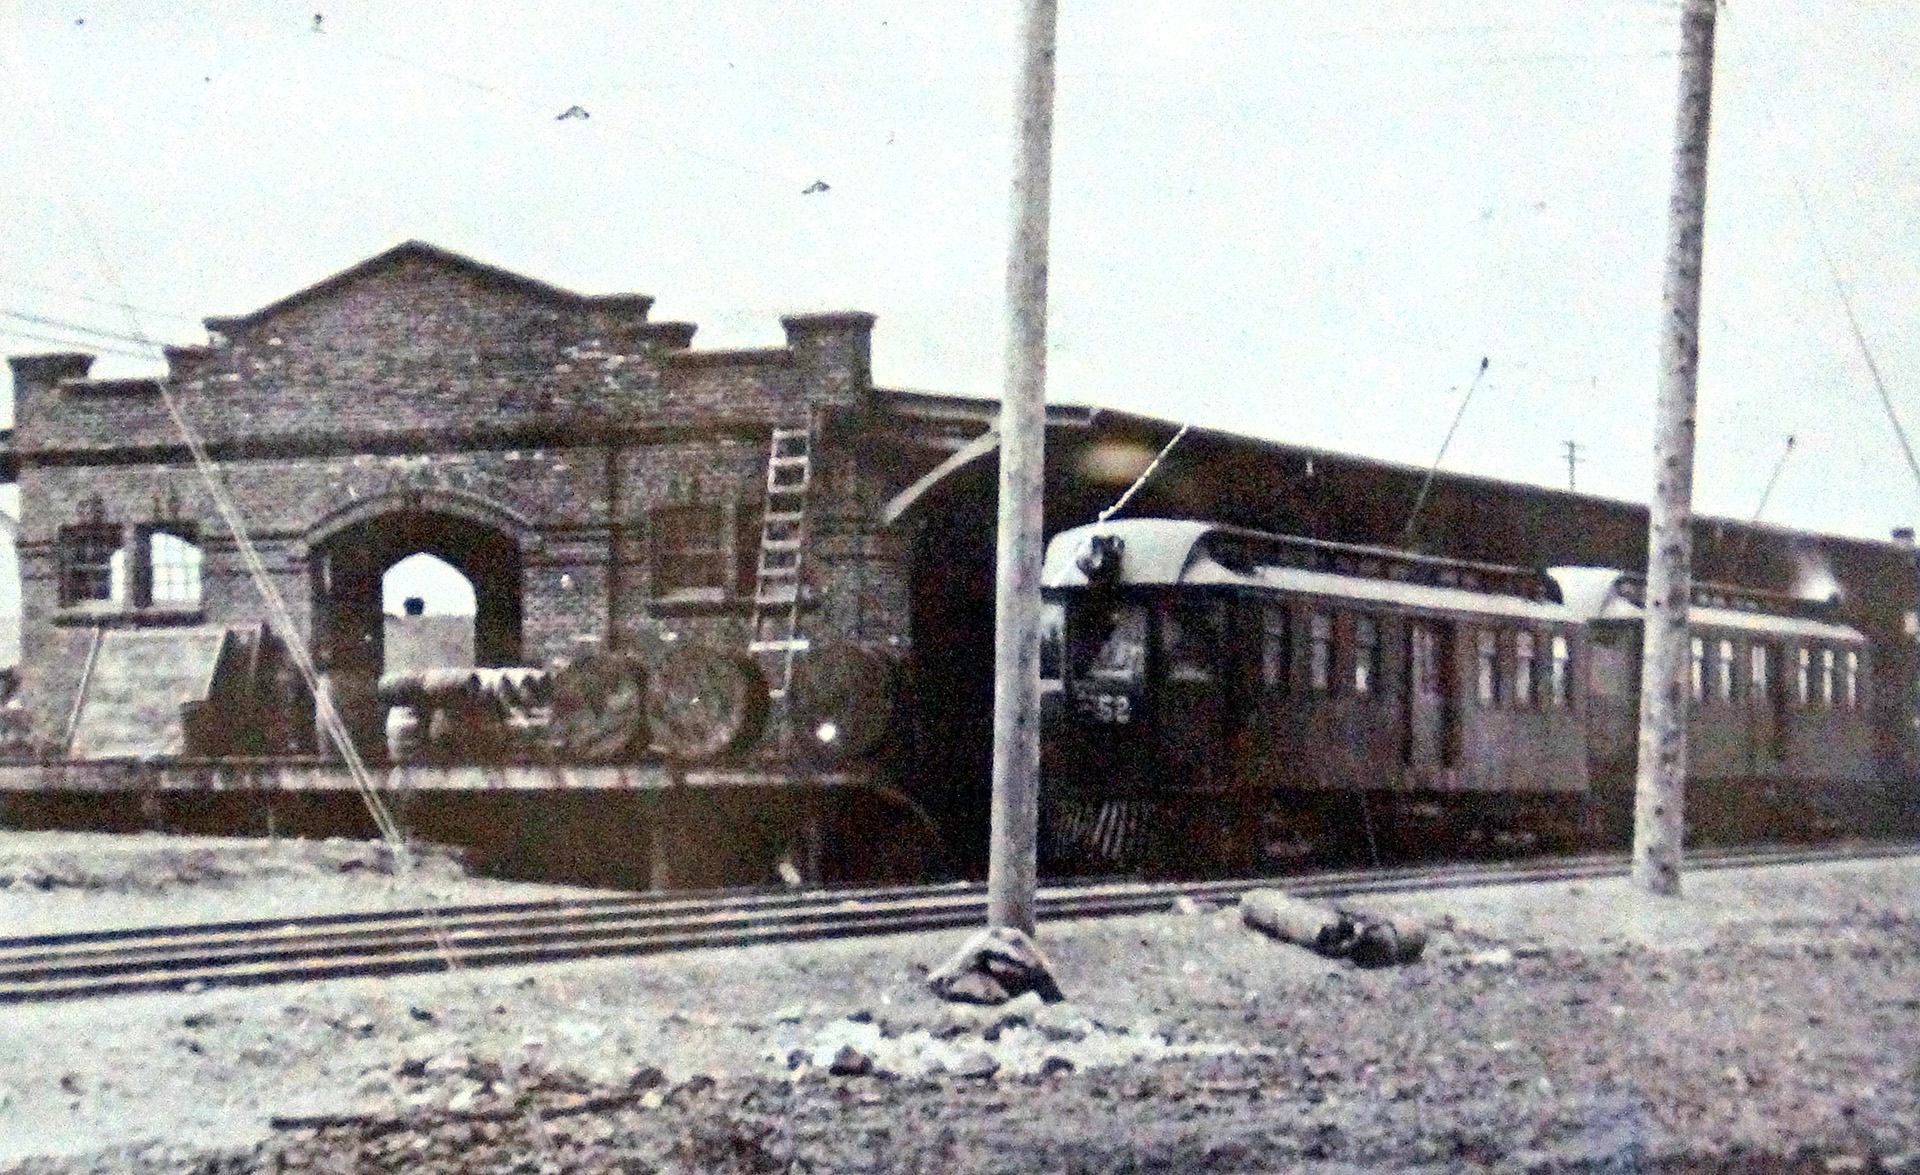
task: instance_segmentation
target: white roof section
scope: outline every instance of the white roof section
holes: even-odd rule
[[[1059,533],[1048,546],[1042,574],[1043,588],[1085,587],[1089,580],[1078,564],[1096,535],[1119,537],[1125,543],[1117,582],[1128,585],[1221,585],[1323,597],[1332,601],[1369,602],[1440,612],[1490,615],[1552,623],[1576,623],[1580,618],[1558,603],[1467,589],[1342,574],[1283,565],[1258,565],[1246,570],[1229,567],[1211,558],[1201,540],[1215,532],[1236,533],[1234,529],[1198,520],[1130,519],[1083,526]]]
[[[1864,646],[1867,642],[1863,634],[1850,626],[1800,617],[1736,609],[1695,605],[1689,608],[1689,624],[1693,627],[1740,631],[1762,636]],[[1620,585],[1630,577],[1617,569],[1586,567],[1555,567],[1548,572],[1560,586],[1569,611],[1582,621],[1605,620],[1642,621],[1645,609],[1621,593]]]

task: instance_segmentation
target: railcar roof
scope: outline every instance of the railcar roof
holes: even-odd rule
[[[1689,623],[1700,628],[1727,629],[1774,636],[1865,646],[1866,636],[1850,626],[1795,615],[1695,604],[1689,608]],[[1644,608],[1626,595],[1622,588],[1634,582],[1633,576],[1613,568],[1562,567],[1550,569],[1549,573],[1560,585],[1569,610],[1581,621],[1621,620],[1638,622],[1644,618]]]
[[[1183,585],[1233,586],[1453,612],[1486,614],[1568,624],[1578,619],[1554,599],[1352,574],[1257,561],[1241,567],[1216,559],[1207,539],[1214,535],[1286,543],[1338,554],[1525,581],[1552,593],[1558,589],[1521,569],[1410,555],[1403,552],[1265,535],[1198,520],[1128,519],[1084,526],[1062,532],[1049,544],[1041,584],[1052,589],[1085,586],[1089,580],[1078,564],[1095,535],[1119,537],[1124,542],[1117,582],[1132,586]]]

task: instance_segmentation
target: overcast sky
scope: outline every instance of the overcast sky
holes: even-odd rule
[[[25,0],[2,30],[0,344],[9,354],[86,346],[74,328],[132,332],[115,300],[138,306],[138,329],[164,342],[201,341],[200,317],[246,312],[412,237],[577,290],[655,294],[657,317],[697,321],[697,347],[778,344],[780,313],[841,308],[876,312],[875,377],[890,386],[993,396],[999,392],[1017,6],[1010,0],[763,0],[171,4]],[[1680,9],[1675,0],[1061,0],[1049,396],[1423,465],[1431,461],[1483,356],[1490,362],[1444,463],[1450,469],[1565,486],[1565,441],[1579,444],[1579,488],[1642,501],[1647,496]],[[1920,520],[1920,498],[1828,273],[1836,265],[1898,411],[1920,429],[1920,219],[1920,7],[1904,0],[1734,0],[1722,8],[1709,198],[1697,507],[1750,517],[1790,434],[1799,440],[1764,510],[1767,521],[1872,537]],[[156,372],[158,364],[107,353],[101,374]]]

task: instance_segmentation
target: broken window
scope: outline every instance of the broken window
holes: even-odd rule
[[[59,571],[60,603],[64,606],[95,602],[117,601],[124,596],[124,561],[119,559],[122,539],[121,528],[116,525],[91,523],[63,528],[59,537]]]

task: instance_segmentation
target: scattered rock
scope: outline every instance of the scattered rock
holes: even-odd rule
[[[1038,1071],[1042,1077],[1074,1072],[1076,1068],[1075,1062],[1066,1057],[1055,1054],[1050,1054],[1042,1060]]]
[[[993,927],[972,935],[948,961],[928,976],[927,985],[942,999],[993,1005],[1028,992],[1037,992],[1047,1003],[1064,999],[1047,959],[1028,935],[1012,927]],[[991,982],[968,981],[967,976],[979,976]]]
[[[952,1060],[947,1066],[949,1071],[956,1076],[969,1079],[982,1079],[991,1077],[1000,1070],[1000,1063],[992,1054],[984,1050],[968,1050]]]
[[[868,1074],[873,1071],[874,1065],[872,1058],[865,1053],[851,1045],[843,1045],[835,1054],[827,1067],[828,1072],[836,1076],[856,1076]]]
[[[435,1013],[429,1009],[411,1005],[409,1009],[409,1016],[416,1021],[424,1023],[433,1023],[437,1018]]]

